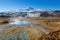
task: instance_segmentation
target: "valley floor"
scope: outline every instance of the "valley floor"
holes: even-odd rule
[[[60,18],[59,17],[55,17],[53,18],[53,17],[46,17],[46,18],[10,18],[10,20],[9,19],[4,19],[2,18],[0,19],[0,28],[1,30],[0,30],[0,38],[1,40],[5,38],[7,40],[8,39],[9,40],[11,36],[12,37],[13,34],[13,38],[11,38],[11,40],[14,38],[15,39],[15,37],[18,38],[16,40],[27,40],[28,39],[28,40],[42,40],[42,39],[40,39],[41,37],[44,39],[42,36],[42,35],[44,35],[44,37],[46,37],[45,40],[47,37],[45,35],[48,35],[49,34],[50,35],[50,33],[56,32],[55,31],[59,31],[60,30]],[[13,26],[12,24],[9,24],[9,22],[13,22],[14,20],[18,19],[20,23],[20,21],[34,22],[34,24],[29,24],[29,25],[26,25],[22,27],[22,26],[18,26],[14,24]],[[15,36],[14,35],[17,35],[17,37]],[[7,22],[7,21],[9,21]],[[56,34],[56,35],[58,35]],[[58,37],[58,36],[56,38]],[[59,37],[60,38],[60,36]],[[26,38],[28,38],[26,39]],[[6,22],[5,21],[6,21]],[[53,34],[54,35],[54,34]],[[59,34],[60,35],[60,34]],[[25,37],[26,36],[26,37]]]

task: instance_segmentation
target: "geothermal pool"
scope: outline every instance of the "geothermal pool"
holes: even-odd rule
[[[12,22],[10,22],[10,24],[18,26],[23,26],[30,25],[34,24],[34,22],[22,21],[16,19]]]

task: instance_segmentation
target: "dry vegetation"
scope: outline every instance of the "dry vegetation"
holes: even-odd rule
[[[7,30],[4,30],[4,34],[0,34],[0,38],[4,37],[2,36],[10,37],[8,36],[16,34],[20,35],[21,32],[28,31],[27,35],[29,36],[30,40],[38,40],[38,36],[39,37],[44,34],[46,34],[40,30],[39,30],[33,26],[28,26],[20,27],[14,26],[9,29]]]
[[[55,18],[48,17],[50,18],[31,18],[27,21],[29,21],[35,22],[41,25],[43,26],[41,27],[43,27],[49,31],[50,32],[51,32],[55,31],[60,30],[60,18],[54,17]]]
[[[1,32],[0,34],[0,38],[5,37],[3,36],[10,37],[8,36],[16,34],[20,35],[21,32],[28,31],[27,35],[29,36],[30,40],[60,40],[59,37],[60,39],[60,30],[59,32],[60,28],[60,18],[54,17],[56,18],[52,18],[51,17],[47,18],[29,18],[24,20],[28,21],[35,22],[40,25],[46,29],[51,33],[47,34],[46,34],[40,30],[35,27],[36,26],[31,25],[23,26],[25,27],[14,26],[7,30],[3,30],[2,34]],[[0,23],[6,23],[6,20],[5,22],[6,18],[5,20],[1,19],[0,18]],[[43,34],[44,34],[44,35],[43,36]]]
[[[0,18],[0,24],[4,24],[9,23],[9,20],[6,18]]]

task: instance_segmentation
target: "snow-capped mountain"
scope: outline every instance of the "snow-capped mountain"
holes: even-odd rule
[[[36,9],[38,8],[35,9],[31,7],[27,8],[19,9],[8,11],[10,12],[14,12],[12,13],[17,12],[29,12],[40,11],[46,11],[42,9]]]
[[[48,9],[44,10],[46,9],[41,9],[29,7],[30,8],[26,8],[20,9],[12,10],[4,12],[0,12],[0,16],[4,16],[9,17],[7,16],[12,17],[19,17],[17,16],[28,17],[26,16],[30,17],[32,14],[33,16],[32,17],[40,17],[45,16],[43,17],[48,16],[58,16],[59,15],[60,17],[60,10],[46,10]]]

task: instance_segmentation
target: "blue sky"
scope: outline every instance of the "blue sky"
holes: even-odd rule
[[[60,0],[0,0],[0,11],[10,10],[15,9],[19,8],[17,9],[30,7],[37,8],[50,9],[56,10],[60,10]]]

